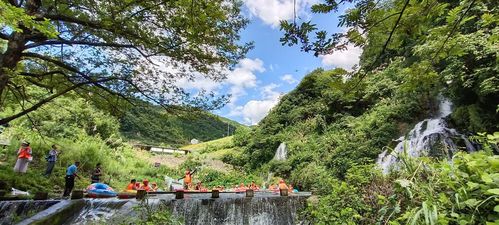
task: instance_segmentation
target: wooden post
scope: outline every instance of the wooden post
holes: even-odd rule
[[[84,197],[83,192],[82,190],[74,190],[73,192],[72,190],[71,199],[82,199]]]
[[[137,200],[141,200],[144,199],[147,193],[146,190],[137,190],[136,197]]]
[[[212,198],[219,198],[219,190],[212,190]]]
[[[33,198],[35,200],[44,200],[48,199],[48,193],[46,192],[39,192],[35,193],[35,194]]]
[[[184,191],[182,190],[177,190],[175,193],[175,199],[183,199],[184,197]]]
[[[288,189],[280,189],[280,196],[288,196]]]
[[[254,197],[254,190],[250,189],[247,189],[246,192],[246,197]]]

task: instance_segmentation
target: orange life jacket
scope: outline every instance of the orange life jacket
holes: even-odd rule
[[[127,190],[135,190],[136,189],[136,185],[134,183],[131,183],[127,186]]]
[[[141,185],[141,190],[146,190],[144,191],[148,192],[152,189],[148,186],[150,185],[143,185],[142,187]]]
[[[184,179],[184,183],[188,184],[192,182],[192,178],[190,173],[188,174],[186,174]]]
[[[27,148],[22,148],[18,151],[20,151],[18,158],[28,158],[32,155],[30,154],[31,150],[30,147],[25,147]]]
[[[279,189],[288,189],[287,185],[284,183],[279,183]]]

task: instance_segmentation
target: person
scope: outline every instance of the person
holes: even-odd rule
[[[191,172],[188,168],[185,173],[184,180],[184,189],[188,190],[192,188],[192,176],[194,172]]]
[[[32,150],[29,143],[30,142],[24,141],[21,144],[21,146],[17,153],[18,154],[18,158],[14,167],[14,172],[19,173],[26,173],[28,166],[29,163],[32,159]]]
[[[65,187],[63,197],[71,196],[70,195],[74,186],[75,178],[75,177],[80,178],[78,174],[77,173],[77,169],[80,164],[78,161],[75,161],[75,163],[67,168],[66,172],[65,181]]]
[[[135,190],[140,190],[141,184],[140,186],[140,182],[136,182],[135,185]]]
[[[44,176],[46,176],[46,177],[50,176],[52,172],[54,167],[57,160],[57,155],[58,157],[59,152],[56,145],[55,144],[51,146],[52,148],[49,152],[47,158],[46,156],[47,163],[47,167]]]
[[[272,191],[276,190],[276,186],[272,183],[269,187],[268,189],[271,191]]]
[[[128,185],[126,189],[127,191],[132,190],[137,190],[136,185],[136,179],[132,179]]]
[[[149,186],[149,182],[146,178],[145,180],[144,178],[142,186],[141,185],[140,190],[146,190],[144,191],[149,192],[151,191],[151,187]]]
[[[288,187],[282,178],[279,182],[278,188],[281,189],[288,189]]]
[[[198,182],[195,187],[195,191],[196,190],[200,191],[202,188],[202,183],[200,182]]]
[[[255,191],[260,189],[259,188],[255,183],[256,182],[252,181],[249,188]]]
[[[159,190],[159,188],[156,182],[154,182],[150,185],[153,185],[151,187],[151,191],[154,192],[160,191]]]
[[[91,183],[99,183],[100,181],[100,177],[102,174],[102,172],[101,163],[97,163],[96,166],[96,167],[93,172],[91,178]]]

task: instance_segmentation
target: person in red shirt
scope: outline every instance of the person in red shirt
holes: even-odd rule
[[[26,173],[28,166],[29,163],[32,159],[32,151],[28,142],[24,141],[23,141],[20,148],[17,153],[18,154],[18,158],[15,165],[14,170],[14,172],[19,173]]]

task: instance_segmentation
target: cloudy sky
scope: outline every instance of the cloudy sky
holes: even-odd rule
[[[293,89],[305,75],[314,69],[320,67],[328,69],[338,67],[349,69],[358,62],[358,58],[361,53],[360,49],[350,48],[346,51],[318,57],[314,57],[311,53],[301,53],[298,47],[282,46],[279,41],[283,33],[279,29],[279,21],[293,19],[293,0],[244,0],[244,12],[251,21],[249,25],[242,34],[243,42],[253,41],[256,47],[248,53],[245,59],[241,60],[235,69],[229,73],[227,80],[221,83],[216,83],[206,79],[199,79],[195,82],[181,81],[181,85],[191,90],[202,89],[219,93],[226,93],[231,94],[230,103],[223,108],[214,112],[219,115],[249,125],[255,125],[268,113],[270,109],[278,103],[280,97]],[[296,10],[298,18],[306,21],[310,19],[317,23],[319,28],[333,32],[337,32],[344,29],[336,27],[338,23],[337,17],[344,9],[340,10],[339,14],[318,15],[310,13],[310,6],[318,0],[296,0]]]

